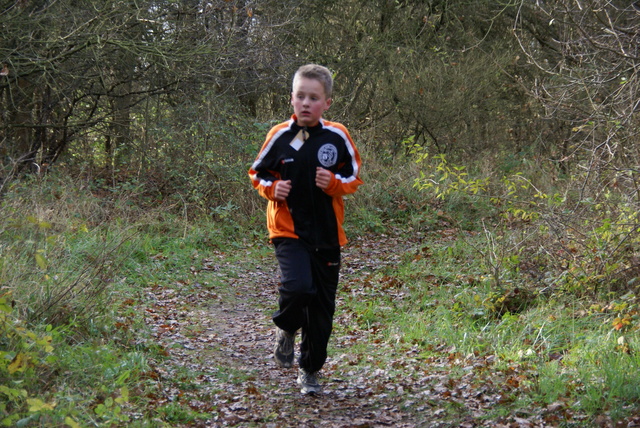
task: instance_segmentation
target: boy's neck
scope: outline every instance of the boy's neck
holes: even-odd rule
[[[323,120],[323,118],[320,118],[315,124],[311,125],[305,125],[300,123],[295,115],[294,116],[294,120],[297,126],[303,128],[314,128],[319,126]]]

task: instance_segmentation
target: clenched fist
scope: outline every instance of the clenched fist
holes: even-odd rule
[[[280,180],[275,182],[275,186],[274,195],[275,199],[280,201],[284,201],[289,194],[291,189],[291,180]]]
[[[333,174],[329,171],[320,167],[317,167],[316,172],[316,178],[315,180],[316,186],[324,190],[328,187],[331,181],[332,177]]]

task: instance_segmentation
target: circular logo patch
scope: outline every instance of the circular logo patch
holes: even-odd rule
[[[338,154],[337,149],[334,145],[330,144],[324,144],[318,151],[318,158],[321,165],[325,167],[330,167],[336,164]]]

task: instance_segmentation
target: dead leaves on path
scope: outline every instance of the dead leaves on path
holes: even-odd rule
[[[278,271],[272,253],[253,251],[245,257],[220,252],[202,259],[185,269],[184,277],[146,288],[145,319],[161,352],[148,374],[149,391],[137,391],[149,399],[147,411],[172,426],[419,427],[546,427],[568,422],[580,424],[581,416],[572,414],[569,405],[561,400],[546,407],[491,420],[487,418],[493,408],[517,399],[519,390],[531,387],[534,380],[525,362],[498,368],[492,355],[460,355],[455,348],[433,344],[426,353],[422,344],[395,343],[382,336],[381,325],[359,328],[352,314],[339,301],[336,322],[341,334],[332,336],[332,352],[320,378],[326,393],[316,397],[301,395],[295,383],[296,369],[277,369],[272,358],[274,338],[270,317],[277,300]],[[344,252],[342,293],[365,297],[374,289],[403,299],[404,285],[392,276],[393,267],[415,243],[388,236],[354,240]],[[353,348],[360,343],[371,343],[369,355],[355,352]]]
[[[257,260],[252,256],[238,262],[228,261],[225,254],[221,253],[190,267],[188,277],[167,285],[157,284],[145,289],[149,303],[145,309],[145,318],[165,356],[154,362],[152,371],[147,374],[153,390],[148,396],[151,408],[147,410],[171,419],[168,408],[190,409],[191,414],[188,420],[170,420],[173,426],[294,426],[363,427],[384,426],[407,427],[416,426],[415,417],[401,409],[402,397],[390,399],[387,381],[364,373],[353,380],[337,369],[347,352],[329,360],[321,379],[326,392],[319,396],[302,396],[295,382],[297,369],[277,369],[272,358],[274,338],[270,316],[276,305],[278,277],[274,258],[270,255]],[[362,261],[374,260],[370,254],[363,254]],[[379,268],[373,261],[370,270]],[[357,265],[358,256],[351,262]]]

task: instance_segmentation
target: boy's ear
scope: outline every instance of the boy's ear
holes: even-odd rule
[[[328,110],[332,102],[332,98],[327,98],[326,101],[326,105],[325,110]]]

